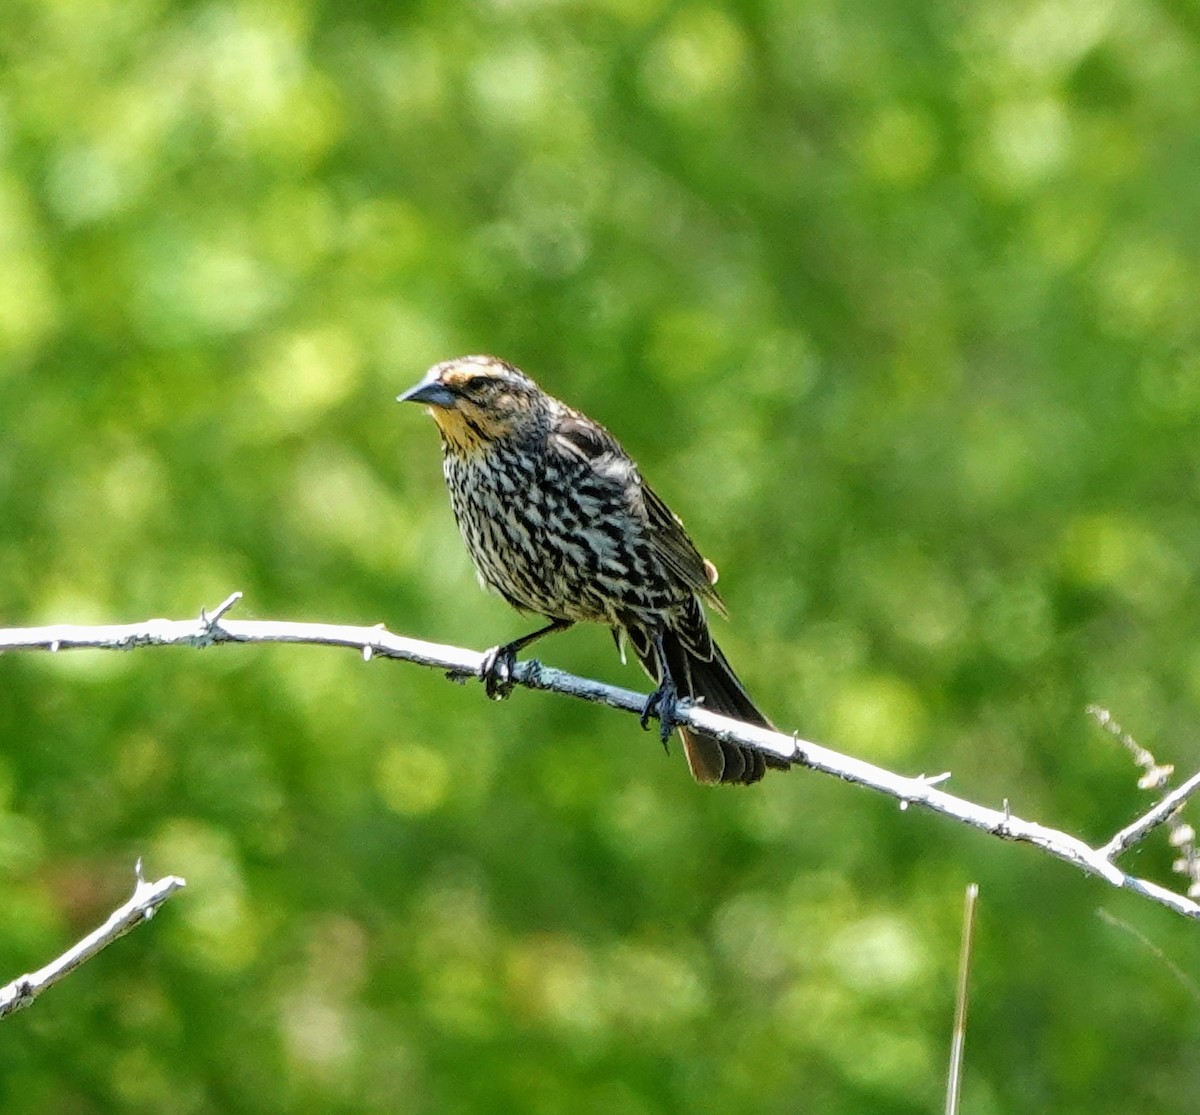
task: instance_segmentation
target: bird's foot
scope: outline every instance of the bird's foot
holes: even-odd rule
[[[504,644],[490,649],[484,654],[480,667],[480,677],[484,684],[486,693],[489,699],[502,700],[508,697],[515,685],[513,675],[516,664],[516,652],[512,644]]]
[[[656,717],[659,721],[659,733],[664,749],[669,750],[667,745],[672,732],[679,721],[676,715],[681,703],[676,686],[671,679],[667,677],[648,698],[641,714],[640,721],[643,730],[648,729],[650,720]]]

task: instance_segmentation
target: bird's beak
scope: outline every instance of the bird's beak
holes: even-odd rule
[[[410,402],[448,409],[452,408],[456,405],[457,397],[455,393],[443,384],[434,375],[428,375],[419,382],[401,394],[397,396],[397,402]]]

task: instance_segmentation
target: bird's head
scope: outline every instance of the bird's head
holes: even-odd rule
[[[447,443],[461,452],[483,451],[491,443],[507,437],[518,436],[541,422],[545,397],[535,383],[516,367],[492,356],[474,355],[453,359],[434,365],[418,383],[397,397],[398,402],[414,402],[427,406]]]

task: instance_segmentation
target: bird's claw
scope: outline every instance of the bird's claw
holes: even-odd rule
[[[493,700],[502,700],[508,697],[515,685],[513,675],[516,664],[516,655],[511,645],[501,645],[490,649],[483,657],[480,667],[480,676],[484,684],[486,695]]]
[[[678,723],[677,712],[681,703],[674,683],[669,678],[661,683],[658,687],[648,698],[639,719],[643,730],[647,730],[651,719],[656,717],[659,721],[659,733],[664,749],[668,749],[668,742],[673,730]]]

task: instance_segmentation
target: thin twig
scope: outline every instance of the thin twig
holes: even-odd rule
[[[1098,852],[1111,860],[1142,840],[1153,830],[1172,816],[1200,787],[1200,771],[1164,797],[1151,809],[1113,836]]]
[[[965,893],[962,936],[957,985],[954,1025],[952,1040],[945,1111],[947,1115],[957,1115],[959,1104],[967,1019],[969,981],[978,893],[978,884],[972,883],[967,886]]]
[[[1165,954],[1163,950],[1153,942],[1140,930],[1128,922],[1113,914],[1104,907],[1099,907],[1095,913],[1106,923],[1129,934],[1165,967],[1195,1001],[1200,1005],[1200,987],[1193,978]]]
[[[1174,773],[1174,767],[1169,764],[1159,764],[1153,754],[1139,743],[1113,716],[1109,710],[1100,705],[1092,704],[1087,707],[1086,711],[1093,716],[1101,727],[1120,742],[1129,752],[1134,761],[1144,772],[1138,783],[1140,789],[1162,789]]]
[[[929,779],[904,776],[806,740],[746,724],[705,710],[702,705],[683,703],[676,714],[677,722],[726,740],[767,752],[953,819],[1005,840],[1029,844],[1119,888],[1127,889],[1193,919],[1200,920],[1200,904],[1148,880],[1128,874],[1080,838],[1015,816],[1006,800],[1002,811],[979,805],[940,790]],[[481,652],[399,636],[383,628],[275,621],[240,621],[208,617],[178,621],[155,619],[136,624],[96,626],[60,625],[36,628],[0,630],[0,650],[129,649],[142,646],[207,646],[228,643],[283,643],[348,647],[365,657],[400,659],[444,671],[450,679],[460,681],[479,676],[484,656]],[[511,677],[515,684],[537,690],[550,691],[641,715],[647,695],[569,674],[531,659],[518,662]]]
[[[137,866],[135,889],[130,899],[112,913],[104,923],[50,963],[13,981],[0,989],[0,1019],[32,1004],[41,993],[93,957],[100,951],[155,914],[160,906],[186,883],[183,878],[168,876],[155,882],[146,882],[141,875],[140,859]]]

